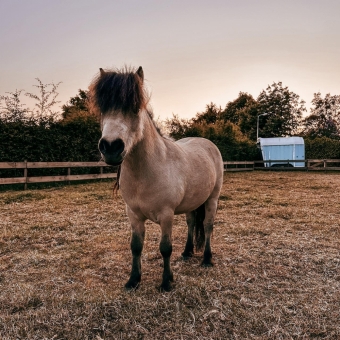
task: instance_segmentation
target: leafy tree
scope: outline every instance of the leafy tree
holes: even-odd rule
[[[251,140],[256,141],[256,133],[257,115],[259,114],[259,110],[257,101],[248,93],[240,92],[238,97],[233,101],[227,103],[225,110],[221,114],[221,119],[225,121],[229,121],[239,126],[241,132]]]
[[[178,139],[186,137],[197,137],[202,136],[202,127],[211,124],[215,124],[219,121],[220,117],[221,109],[217,107],[214,103],[209,103],[211,104],[206,105],[206,111],[196,114],[196,117],[188,120],[179,118],[178,115],[173,115],[173,119],[167,119],[165,123],[165,129],[173,139]]]
[[[3,96],[0,96],[0,103],[3,102],[0,107],[0,116],[3,121],[10,122],[14,122],[23,121],[28,118],[27,115],[30,109],[25,108],[25,104],[21,103],[20,96],[23,90],[17,90],[14,92],[6,92],[7,95]]]
[[[62,117],[63,121],[83,120],[86,121],[96,121],[99,125],[100,116],[95,114],[94,110],[90,110],[89,103],[88,91],[86,91],[79,89],[76,96],[70,98],[66,104],[62,106]]]
[[[235,160],[256,159],[258,155],[258,151],[255,144],[250,141],[247,137],[243,135],[238,126],[229,121],[224,121],[219,117],[220,110],[215,110],[216,106],[208,105],[205,112],[197,114],[196,117],[190,120],[181,119],[177,116],[173,116],[173,118],[166,121],[167,129],[171,137],[178,139],[186,137],[203,137],[212,141],[217,145],[221,152],[224,160]]]
[[[268,113],[260,118],[259,123],[260,137],[272,137],[291,136],[298,133],[301,124],[303,111],[306,111],[305,106],[305,102],[296,94],[288,89],[288,87],[283,87],[282,82],[274,83],[261,92],[257,99],[258,106],[258,114]]]
[[[206,105],[206,109],[205,111],[201,113],[197,113],[195,119],[194,117],[191,122],[200,124],[204,123],[209,124],[215,124],[220,118],[221,112],[221,108],[218,108],[215,104],[211,102],[210,104]]]
[[[326,137],[334,139],[340,139],[340,95],[336,95],[332,96],[329,93],[323,98],[320,92],[314,94],[314,97],[311,103],[315,106],[311,108],[311,114],[305,118],[304,123],[304,134],[308,137],[313,138],[322,137]]]
[[[260,113],[260,105],[255,101],[254,101],[239,111],[239,123],[238,125],[242,133],[246,136],[251,140],[255,142],[256,142],[257,138],[257,122],[258,116]]]
[[[233,101],[227,103],[226,107],[221,113],[221,119],[225,121],[229,121],[235,124],[239,125],[241,117],[240,114],[241,111],[244,111],[244,109],[253,105],[257,103],[256,102],[252,96],[247,93],[243,92],[240,92],[238,98]]]
[[[186,137],[192,136],[193,131],[192,131],[191,127],[192,123],[192,120],[181,119],[178,115],[173,115],[172,119],[167,119],[165,122],[166,130],[170,136],[176,140]]]
[[[79,89],[77,95],[73,97],[70,98],[68,102],[64,105],[62,107],[62,116],[64,119],[68,118],[73,115],[80,112],[89,112],[88,105],[88,91],[86,91]]]

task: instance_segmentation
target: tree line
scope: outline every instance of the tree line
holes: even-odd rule
[[[256,146],[257,134],[262,137],[303,136],[305,140],[307,158],[340,158],[340,96],[327,94],[315,93],[309,115],[305,117],[303,115],[306,111],[306,103],[296,94],[279,82],[270,85],[255,98],[247,93],[241,91],[236,99],[227,103],[224,109],[212,103],[208,104],[203,112],[197,113],[193,119],[182,119],[175,115],[161,124],[168,134],[175,139],[193,136],[205,137],[213,141],[220,149],[224,160],[258,160],[261,156]],[[88,105],[88,92],[82,89],[56,112],[55,107],[61,101],[57,100],[59,83],[44,84],[37,77],[36,94],[18,90],[0,96],[0,161],[91,161],[96,161],[101,158],[96,146],[101,134],[99,118],[92,113]],[[34,103],[34,109],[27,108],[22,102],[21,96],[28,96]]]
[[[240,92],[236,99],[227,103],[224,109],[218,107],[213,103],[208,104],[204,112],[198,113],[190,120],[180,119],[177,115],[166,121],[166,126],[171,136],[176,139],[191,136],[201,136],[213,140],[219,147],[225,160],[252,160],[261,158],[260,153],[256,146],[257,137],[272,137],[301,136],[305,138],[306,158],[335,158],[340,159],[340,95],[333,95],[327,94],[323,97],[320,93],[315,93],[312,102],[312,107],[308,116],[302,116],[306,111],[306,103],[296,94],[278,82],[268,86],[265,90],[262,90],[256,99],[248,93]]]
[[[61,107],[61,113],[55,110],[55,105],[61,102],[57,100],[58,94],[57,89],[60,83],[56,84],[44,84],[37,78],[37,93],[24,93],[27,96],[33,100],[34,105],[33,109],[28,108],[21,101],[24,90],[7,93],[0,97],[0,162],[38,161],[99,161],[99,155],[97,144],[101,134],[99,119],[89,112],[87,102],[87,91],[79,90],[78,94]]]

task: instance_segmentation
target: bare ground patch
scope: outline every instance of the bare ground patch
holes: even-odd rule
[[[123,287],[129,275],[131,258],[129,246],[130,230],[122,198],[112,199],[112,184],[98,183],[63,187],[56,190],[31,190],[24,192],[0,192],[0,339],[340,339],[340,255],[339,226],[340,176],[336,174],[307,173],[253,172],[251,173],[226,173],[212,243],[215,267],[208,269],[200,268],[201,254],[197,254],[187,262],[181,260],[180,255],[184,248],[186,231],[184,216],[177,216],[174,231],[172,263],[176,285],[171,293],[159,293],[156,287],[160,284],[162,259],[158,249],[160,231],[157,225],[148,223],[142,262],[143,270],[142,284],[138,290],[127,293]]]

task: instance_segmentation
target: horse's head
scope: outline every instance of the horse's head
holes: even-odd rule
[[[142,67],[139,67],[137,71],[126,70],[122,71],[105,71],[101,68],[100,73],[93,82],[90,87],[90,96],[93,106],[97,112],[100,111],[101,119],[102,136],[98,146],[103,158],[107,164],[114,165],[119,165],[137,142],[142,139],[143,129],[143,116],[140,112],[147,107],[147,98],[143,88],[143,81],[144,79]]]

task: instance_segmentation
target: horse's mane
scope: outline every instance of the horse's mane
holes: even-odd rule
[[[146,108],[149,99],[144,89],[142,80],[134,69],[126,67],[122,69],[118,69],[106,70],[95,77],[90,85],[89,90],[90,99],[92,108],[99,110],[102,114],[110,110],[120,110],[124,113],[131,112],[137,114],[140,109]]]
[[[104,113],[110,110],[119,110],[125,113],[131,112],[137,114],[141,109],[145,109],[152,121],[157,131],[162,137],[162,133],[153,118],[153,113],[149,105],[149,100],[150,98],[143,85],[143,81],[137,73],[135,69],[130,67],[125,67],[121,69],[112,69],[99,73],[93,80],[89,87],[89,102],[91,110],[96,114]]]

